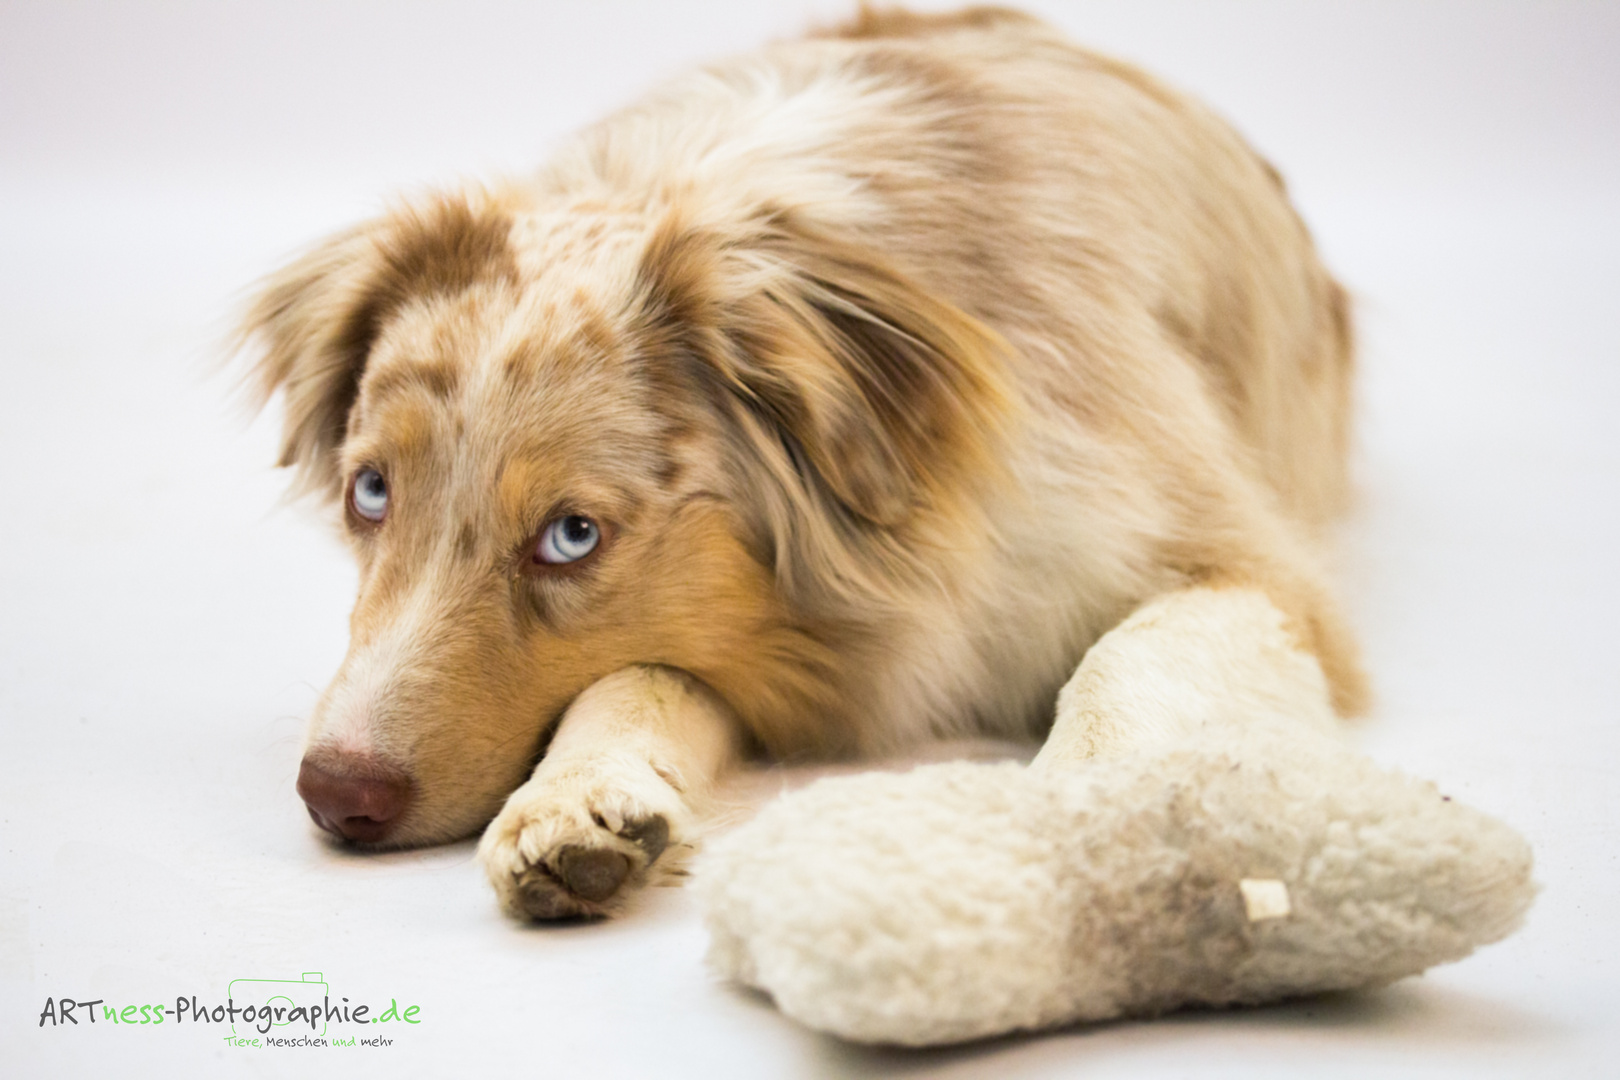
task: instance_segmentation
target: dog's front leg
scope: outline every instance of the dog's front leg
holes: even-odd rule
[[[1257,586],[1192,587],[1154,598],[1090,648],[1076,672],[1059,695],[1055,723],[1033,766],[1048,770],[1090,758],[1118,756],[1214,728],[1277,721],[1321,732],[1332,732],[1337,725],[1328,684],[1319,661],[1292,630],[1283,612]]]
[[[607,914],[653,872],[673,870],[691,843],[694,824],[719,775],[738,753],[737,726],[728,708],[706,686],[680,671],[654,666],[632,666],[600,680],[580,695],[565,713],[545,755],[529,781],[513,792],[480,841],[479,857],[505,908],[512,914],[540,919]]]

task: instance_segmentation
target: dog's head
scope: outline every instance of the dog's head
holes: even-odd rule
[[[670,205],[621,209],[597,204],[538,210],[519,195],[473,191],[411,205],[327,242],[268,282],[246,324],[265,347],[257,371],[265,396],[280,390],[285,404],[282,463],[338,506],[361,572],[348,655],[311,719],[299,789],[322,827],[363,844],[417,844],[464,836],[488,820],[536,762],[552,724],[587,685],[632,663],[679,667],[710,684],[764,743],[816,743],[816,721],[836,692],[839,620],[851,610],[880,608],[908,567],[908,543],[934,530],[984,465],[1004,401],[994,336],[959,311],[917,290],[874,258],[767,210],[715,224]]]

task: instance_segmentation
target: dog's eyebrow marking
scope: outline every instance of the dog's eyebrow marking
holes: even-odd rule
[[[455,364],[442,361],[406,361],[383,366],[368,376],[372,396],[379,398],[391,395],[408,388],[419,387],[438,398],[446,399],[453,395],[459,385],[461,375],[460,370]]]
[[[504,461],[495,482],[495,492],[498,505],[506,519],[515,521],[523,520],[529,512],[529,495],[535,479],[535,470],[529,463],[520,459]]]
[[[408,399],[385,410],[378,408],[373,422],[378,427],[362,441],[354,439],[351,449],[364,457],[366,453],[408,457],[424,452],[431,444],[435,427],[434,410],[424,407],[421,402]],[[375,405],[378,399],[368,390],[371,402]]]
[[[476,553],[477,543],[477,534],[473,524],[469,522],[463,522],[460,528],[457,539],[457,555],[464,559],[469,559]]]

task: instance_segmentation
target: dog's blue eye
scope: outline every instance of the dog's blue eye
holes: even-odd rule
[[[556,565],[575,562],[589,555],[600,543],[600,530],[596,523],[589,518],[578,515],[571,515],[550,522],[543,531],[535,553],[536,560],[542,563]]]
[[[366,468],[358,471],[352,484],[350,502],[356,514],[369,521],[380,522],[386,514],[388,506],[388,492],[386,480],[377,469]]]

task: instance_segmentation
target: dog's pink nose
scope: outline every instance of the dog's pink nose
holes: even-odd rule
[[[322,829],[346,839],[371,843],[382,841],[410,803],[415,788],[411,778],[401,770],[372,758],[329,754],[314,754],[303,758],[296,787],[312,818]]]

